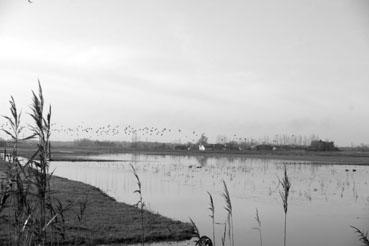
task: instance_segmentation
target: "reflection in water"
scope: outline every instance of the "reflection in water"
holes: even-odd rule
[[[186,221],[191,217],[199,227],[201,234],[212,235],[212,228],[208,208],[208,197],[206,192],[210,192],[214,197],[216,230],[216,239],[219,244],[226,213],[221,195],[223,191],[222,179],[228,184],[233,205],[235,245],[259,245],[259,236],[255,229],[255,209],[258,209],[263,228],[263,245],[281,245],[283,241],[283,209],[279,194],[279,185],[278,178],[283,176],[283,164],[286,162],[291,183],[288,217],[288,244],[301,246],[316,245],[333,245],[338,246],[359,245],[349,225],[355,225],[365,229],[368,224],[369,212],[368,166],[319,165],[307,162],[238,158],[204,158],[200,156],[193,157],[120,154],[95,157],[92,158],[117,159],[123,162],[63,162],[53,163],[51,168],[56,168],[55,174],[61,176],[91,184],[98,187],[119,201],[134,204],[137,198],[133,192],[137,187],[129,163],[134,164],[142,182],[145,201],[149,209],[169,217]]]

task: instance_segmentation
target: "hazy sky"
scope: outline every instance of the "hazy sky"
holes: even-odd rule
[[[139,1],[103,0],[36,0],[31,4],[21,0],[0,0],[0,114],[8,114],[8,96],[13,95],[25,112],[31,102],[30,91],[37,88],[37,77],[42,81],[46,97],[54,108],[53,122],[73,126],[82,122],[94,126],[101,124],[131,124],[137,126],[153,125],[160,127],[180,128],[205,132],[213,138],[218,134],[252,136],[263,136],[283,133],[308,135],[314,133],[343,145],[369,141],[369,0],[241,0],[237,1],[197,0]]]

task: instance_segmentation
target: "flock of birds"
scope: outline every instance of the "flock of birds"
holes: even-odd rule
[[[135,127],[131,125],[117,125],[109,124],[103,125],[96,127],[87,126],[83,124],[80,124],[75,127],[70,127],[60,124],[53,123],[51,128],[53,139],[70,139],[72,140],[85,138],[92,139],[118,139],[126,140],[126,139],[138,141],[141,140],[147,141],[158,140],[162,137],[172,138],[177,140],[178,138],[186,141],[190,141],[194,142],[198,140],[202,133],[194,131],[184,133],[184,130],[180,129],[173,129],[165,127],[164,128],[160,128],[152,126],[147,126],[139,128]],[[0,125],[0,129],[10,130],[10,125],[7,121]],[[6,138],[3,132],[0,137]]]
[[[60,124],[53,123],[51,128],[52,132],[52,139],[57,140],[76,140],[81,139],[126,141],[160,141],[165,142],[170,141],[187,143],[188,142],[196,143],[204,133],[197,131],[190,131],[178,128],[175,129],[166,127],[162,128],[152,126],[136,127],[130,124],[126,125],[122,124],[108,124],[95,127],[88,126],[84,123],[81,123],[74,127],[71,127]],[[256,139],[242,137],[237,134],[234,134],[230,136],[222,136],[215,142],[223,142],[234,141],[240,143],[259,143],[270,142],[270,139]],[[7,138],[6,134],[1,129],[11,130],[10,122],[4,121],[0,126],[0,138]],[[31,134],[25,130],[23,133],[23,138]]]
[[[72,138],[85,138],[96,139],[105,138],[107,139],[116,137],[120,137],[124,139],[129,138],[134,141],[147,141],[160,140],[161,138],[184,141],[185,142],[197,142],[203,133],[196,131],[187,131],[183,129],[177,129],[165,127],[164,128],[160,128],[152,126],[139,127],[135,127],[131,125],[126,125],[122,124],[115,125],[109,124],[96,127],[91,127],[80,124],[73,128],[62,125],[58,125],[54,124],[52,130],[55,135],[62,136],[66,136]],[[232,141],[246,141],[246,138],[240,137],[236,134],[233,134]]]
[[[51,128],[52,134],[52,138],[56,140],[73,140],[84,139],[111,140],[147,141],[159,141],[192,142],[194,143],[198,141],[203,133],[201,132],[192,130],[190,131],[178,128],[177,129],[165,127],[161,128],[152,126],[136,127],[130,124],[127,125],[121,124],[116,125],[112,124],[101,125],[96,127],[87,126],[85,123],[81,123],[74,127],[71,127],[60,124],[53,123]],[[246,141],[246,138],[240,137],[236,134],[233,134],[229,140],[241,142],[242,141]],[[10,122],[4,121],[0,126],[0,130],[2,129],[11,130]],[[7,137],[5,133],[1,131],[0,133],[0,137],[6,139]],[[26,136],[30,134],[25,128],[22,135]],[[225,136],[223,140],[227,140]]]
[[[59,125],[53,124],[53,131],[55,134],[68,136],[71,137],[91,137],[89,138],[98,137],[96,138],[109,136],[111,137],[124,135],[125,136],[134,136],[132,137],[140,136],[144,137],[145,136],[149,137],[150,136],[164,136],[176,132],[179,136],[182,132],[181,129],[174,130],[169,128],[162,128],[162,129],[155,127],[148,127],[148,126],[140,128],[133,127],[132,125],[113,125],[109,124],[96,127],[88,127],[81,124],[74,128],[68,127],[63,126],[65,125]],[[193,136],[196,137],[200,135],[193,130]]]

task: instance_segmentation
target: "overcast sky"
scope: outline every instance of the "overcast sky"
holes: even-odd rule
[[[212,0],[149,1],[89,0],[34,0],[32,4],[19,0],[0,0],[0,114],[8,114],[8,99],[12,94],[25,112],[31,102],[31,89],[37,89],[37,77],[42,81],[46,97],[53,107],[55,123],[73,126],[82,122],[94,126],[107,123],[176,128],[205,132],[212,138],[219,134],[259,137],[284,133],[308,135],[314,133],[343,145],[354,143],[369,142],[369,0],[257,0],[222,1]]]

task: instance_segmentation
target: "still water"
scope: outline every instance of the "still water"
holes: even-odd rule
[[[259,234],[255,217],[256,209],[258,209],[261,222],[263,245],[283,245],[283,234],[284,212],[279,192],[282,188],[279,182],[283,175],[283,166],[286,165],[291,184],[287,221],[287,245],[302,246],[339,246],[360,245],[350,225],[354,225],[365,231],[369,230],[369,166],[321,165],[303,161],[291,161],[239,158],[216,158],[173,156],[120,154],[94,156],[90,158],[110,159],[119,160],[119,162],[52,162],[51,170],[55,169],[55,175],[84,182],[99,188],[119,201],[134,204],[139,197],[132,192],[138,188],[130,164],[134,165],[142,182],[143,194],[147,209],[178,220],[189,221],[190,217],[195,221],[202,235],[212,236],[212,228],[209,207],[209,191],[213,196],[215,205],[216,241],[220,246],[226,218],[225,204],[223,196],[223,179],[229,187],[233,209],[235,245],[260,245]]]

